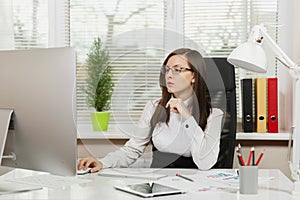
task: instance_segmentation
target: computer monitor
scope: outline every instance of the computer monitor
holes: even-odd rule
[[[76,174],[77,149],[76,112],[76,83],[75,52],[73,48],[48,48],[46,49],[16,50],[6,51],[0,51],[0,108],[14,110],[11,125],[12,129],[8,133],[5,145],[4,154],[10,154],[12,151],[16,156],[16,160],[8,159],[2,159],[2,165],[12,167],[29,169],[48,172],[59,175],[71,176]]]

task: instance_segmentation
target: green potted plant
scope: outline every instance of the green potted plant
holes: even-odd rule
[[[112,72],[111,70],[109,53],[103,45],[101,40],[98,36],[94,41],[87,56],[86,64],[87,70],[86,87],[84,87],[84,90],[87,95],[87,103],[89,107],[95,108],[95,112],[91,113],[94,131],[106,131],[107,129],[110,116],[110,112],[108,111],[110,107],[110,100],[112,95],[114,84],[112,80]]]

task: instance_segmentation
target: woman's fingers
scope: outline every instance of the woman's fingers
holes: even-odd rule
[[[182,105],[183,103],[181,99],[173,98],[172,98],[167,102],[166,107],[166,108],[170,107],[170,110],[175,113],[180,114],[182,111]]]
[[[78,162],[78,166],[77,167],[79,170],[82,169],[86,170],[89,166],[92,169],[89,171],[93,172],[100,171],[98,170],[102,169],[103,166],[104,165],[95,158],[91,157],[87,157],[83,159],[82,159]]]
[[[182,99],[178,98],[172,98],[167,102],[166,107],[166,108],[170,107],[170,111],[176,113],[176,114],[180,114],[184,120],[188,119],[191,115],[191,113],[187,107],[185,105]]]

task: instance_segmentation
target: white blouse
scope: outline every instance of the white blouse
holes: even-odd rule
[[[125,145],[118,150],[110,153],[99,161],[103,163],[104,168],[113,167],[127,167],[138,159],[143,153],[146,147],[152,138],[153,143],[157,150],[162,152],[173,153],[188,157],[192,156],[194,163],[197,165],[198,169],[205,170],[210,169],[216,162],[218,157],[220,140],[220,135],[222,127],[223,113],[220,109],[213,108],[211,114],[208,118],[206,127],[204,132],[192,115],[189,119],[183,121],[180,115],[172,112],[170,114],[170,119],[168,125],[165,123],[161,123],[157,124],[153,131],[152,136],[150,132],[150,120],[158,104],[158,100],[152,100],[147,103],[143,111],[134,134],[131,134],[131,138],[127,141]],[[191,112],[192,107],[191,98],[183,102]]]

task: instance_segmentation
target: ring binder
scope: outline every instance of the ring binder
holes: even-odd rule
[[[278,79],[276,78],[268,78],[268,121],[267,119],[268,127],[268,132],[271,133],[278,133]]]
[[[253,104],[252,85],[252,79],[243,79],[241,80],[242,94],[242,104],[243,122],[243,126],[244,132],[253,132]]]
[[[256,99],[256,124],[257,132],[264,133],[268,132],[267,131],[266,115],[267,109],[267,86],[267,78],[257,78],[255,79],[256,85],[255,83]]]

